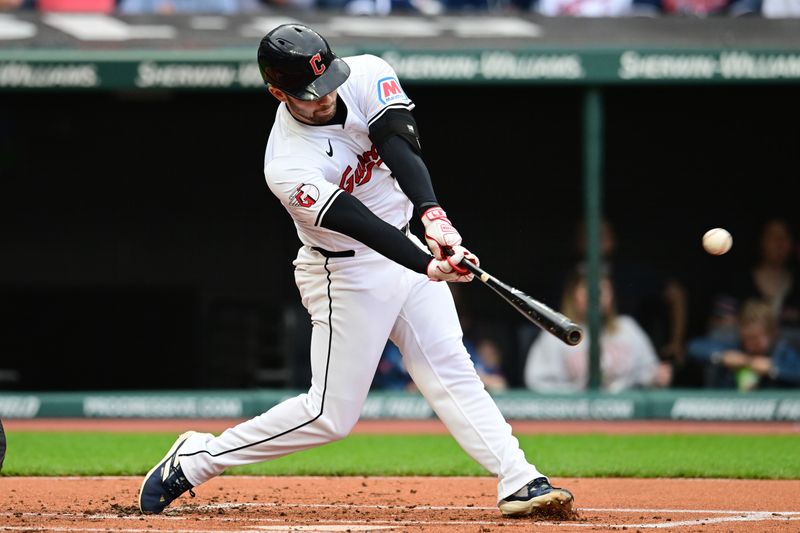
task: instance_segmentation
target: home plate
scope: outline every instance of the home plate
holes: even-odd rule
[[[292,532],[319,532],[321,533],[355,531],[372,531],[390,529],[395,529],[395,526],[361,525],[288,525],[284,526],[252,526],[248,529],[255,529],[265,531]]]

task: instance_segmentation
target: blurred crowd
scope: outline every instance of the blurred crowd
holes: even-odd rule
[[[769,388],[800,388],[800,273],[797,268],[800,249],[788,220],[770,217],[759,230],[757,247],[748,270],[719,272],[701,331],[687,337],[689,291],[679,277],[663,273],[649,264],[627,262],[617,257],[617,234],[608,220],[603,220],[600,233],[601,271],[599,277],[600,336],[600,388],[611,393],[635,389],[700,387],[746,391]],[[580,392],[588,389],[590,338],[573,347],[529,324],[524,324],[516,348],[522,355],[523,386],[537,392]],[[474,319],[461,296],[462,287],[451,284],[464,332],[464,343],[488,391],[499,392],[509,387],[509,366],[503,360],[515,346],[502,342],[503,334]],[[561,283],[560,311],[586,328],[589,311],[585,229],[579,224],[575,242],[575,258]],[[413,391],[413,383],[404,369],[398,349],[388,342],[374,382],[374,388]]]
[[[386,15],[392,13],[417,13],[433,15],[445,12],[501,12],[534,13],[550,17],[597,17],[664,16],[710,17],[717,16],[762,16],[772,18],[800,17],[800,0],[0,0],[0,10],[24,9],[46,11],[73,11],[130,14],[161,14],[184,13],[227,14],[251,13],[275,7],[286,7],[308,10],[328,10],[358,15]]]
[[[735,272],[714,297],[703,334],[687,338],[688,291],[680,279],[643,264],[634,264],[617,259],[617,234],[608,219],[603,221],[600,234],[601,267],[599,292],[601,321],[600,346],[601,388],[613,392],[634,389],[692,386],[746,390],[776,387],[800,387],[800,276],[797,266],[800,248],[788,220],[773,217],[761,227],[757,254],[749,271]],[[800,0],[0,0],[0,10],[72,11],[129,14],[209,13],[225,14],[250,13],[274,7],[331,10],[363,15],[397,12],[433,14],[448,11],[492,11],[531,12],[546,16],[606,17],[650,15],[717,16],[759,15],[769,17],[800,17]],[[511,350],[523,355],[515,368],[521,371],[521,381],[528,389],[541,392],[586,390],[589,382],[589,338],[574,348],[526,323],[513,342],[503,342],[503,334],[473,318],[456,285],[451,285],[461,318],[465,346],[488,391],[502,391],[509,387],[507,372],[516,369],[505,360]],[[575,236],[574,261],[562,270],[560,310],[574,320],[586,326],[589,310],[585,228],[579,224]],[[413,382],[404,368],[400,351],[390,342],[386,345],[373,387],[390,390],[413,390]]]

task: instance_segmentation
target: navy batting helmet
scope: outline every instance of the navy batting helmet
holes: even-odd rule
[[[336,89],[346,80],[350,73],[350,67],[334,54],[326,40],[314,30],[301,24],[284,24],[272,30],[261,40],[258,51],[258,62],[261,75],[265,82],[300,100],[316,100]]]

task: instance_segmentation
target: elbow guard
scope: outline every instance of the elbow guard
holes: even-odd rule
[[[415,120],[411,112],[405,109],[389,109],[378,119],[369,126],[369,136],[375,145],[380,148],[388,139],[395,135],[397,135],[406,140],[416,154],[421,156],[421,145]]]

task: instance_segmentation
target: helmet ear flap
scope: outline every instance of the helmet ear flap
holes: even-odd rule
[[[333,91],[346,80],[350,72],[349,66],[335,55],[327,41],[313,29],[300,24],[284,24],[273,29],[261,40],[258,50],[258,63],[260,72],[265,83],[279,89],[292,97],[302,100],[315,100]]]

